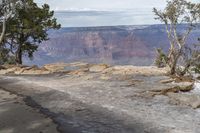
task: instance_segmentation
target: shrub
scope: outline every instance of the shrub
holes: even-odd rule
[[[161,48],[157,48],[159,49],[156,49],[156,56],[154,64],[158,67],[160,68],[165,67],[166,67],[168,58],[167,57],[166,55]]]

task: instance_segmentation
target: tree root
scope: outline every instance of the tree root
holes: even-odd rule
[[[143,94],[147,94],[152,97],[153,97],[157,95],[167,95],[169,93],[173,93],[184,92],[188,92],[192,90],[193,90],[193,84],[188,86],[184,86],[180,87],[182,86],[177,86],[170,88],[164,89],[152,90],[144,92],[143,93]]]

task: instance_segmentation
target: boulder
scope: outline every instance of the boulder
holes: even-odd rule
[[[12,66],[10,65],[8,66],[7,64],[6,69],[4,69],[0,70],[0,74],[2,75],[9,74],[24,75],[28,74],[28,75],[43,74],[48,74],[51,72],[49,71],[48,70],[44,68],[40,68],[37,66],[36,65],[32,66],[28,66],[16,65],[17,66],[13,65]]]
[[[92,72],[102,72],[106,69],[110,67],[109,66],[105,64],[100,64],[98,65],[91,65],[93,66],[89,67],[89,71]]]
[[[73,70],[68,72],[68,74],[72,75],[76,75],[80,76],[83,75],[89,71],[88,68],[81,68],[83,69]]]
[[[49,71],[54,72],[59,72],[64,71],[65,68],[67,64],[65,63],[56,63],[54,64],[48,64],[43,66],[43,68]]]
[[[26,66],[22,67],[19,69],[15,71],[14,70],[14,74],[19,74],[17,75],[21,74],[24,74],[25,71],[29,71],[30,70],[31,71],[36,70],[40,70],[40,68],[36,65],[32,65],[34,66]]]
[[[16,72],[14,71],[19,71],[21,68],[17,66],[15,66],[13,67],[1,70],[0,71],[1,76],[2,75],[7,74],[14,74]]]
[[[0,70],[0,75],[3,75],[8,74],[8,71],[3,69],[4,70]]]
[[[38,69],[39,70],[26,70],[21,73],[21,74],[26,75],[37,75],[46,74],[50,74],[52,72],[45,70],[46,71],[42,70]]]
[[[151,66],[146,66],[148,67],[142,66],[135,66],[129,65],[131,66],[114,66],[109,68],[104,71],[104,73],[109,73],[117,75],[128,75],[133,74],[148,75],[146,76],[151,75],[165,75],[167,73],[167,69],[165,68],[159,68]]]

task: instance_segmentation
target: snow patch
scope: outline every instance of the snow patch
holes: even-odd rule
[[[198,80],[199,81],[195,81],[194,86],[194,88],[192,92],[197,93],[199,93],[200,95],[200,81]]]

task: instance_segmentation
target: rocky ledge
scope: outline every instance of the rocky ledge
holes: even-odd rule
[[[90,64],[78,62],[68,64],[64,63],[50,64],[40,68],[36,66],[31,67],[25,66],[2,66],[0,80],[0,87],[9,92],[31,99],[32,102],[27,103],[30,107],[35,108],[45,115],[49,117],[57,124],[57,128],[59,132],[74,133],[158,133],[198,133],[200,126],[200,94],[197,87],[193,87],[194,81],[187,78],[179,79],[166,76],[167,68],[159,69],[153,66],[147,67],[123,66],[111,66],[104,64]]]

